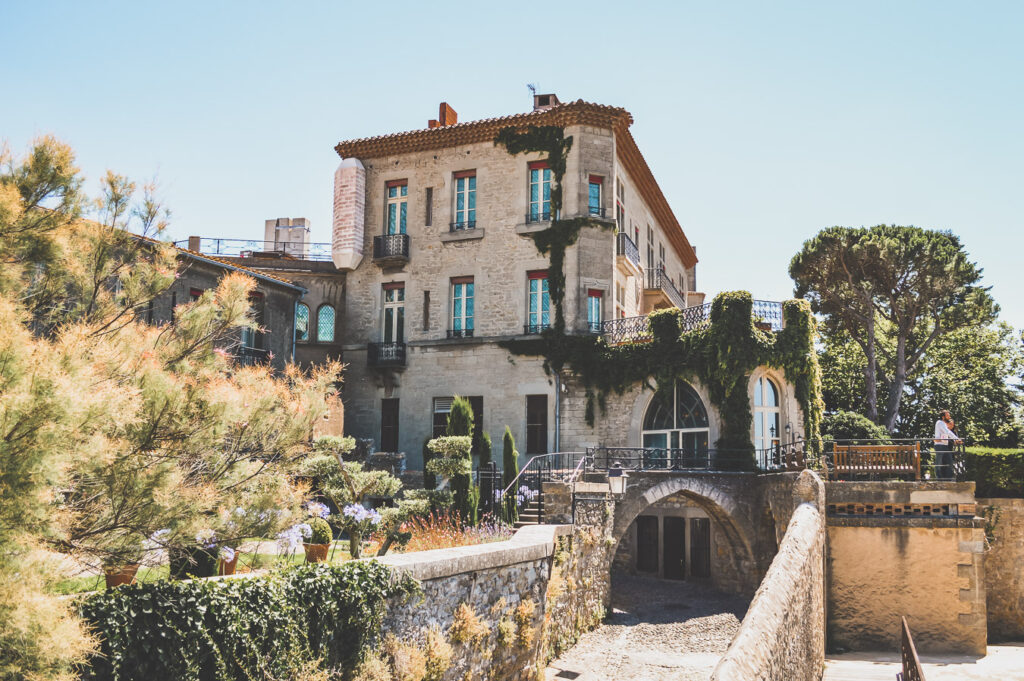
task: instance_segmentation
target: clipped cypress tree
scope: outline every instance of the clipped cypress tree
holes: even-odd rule
[[[503,438],[503,488],[507,488],[515,480],[519,473],[518,458],[518,453],[515,448],[515,441],[509,427],[506,426]],[[518,519],[518,512],[515,502],[514,490],[504,501],[504,517],[507,523],[514,524]]]
[[[475,524],[477,512],[476,508],[479,492],[472,483],[472,473],[452,477],[451,484],[454,500],[453,506],[465,522]],[[470,403],[465,397],[455,396],[448,418],[446,434],[450,436],[472,436],[474,416]],[[466,455],[472,460],[472,451]]]
[[[429,436],[424,441],[422,451],[424,488],[428,490],[436,489],[437,483],[435,474],[428,471],[427,468],[427,464],[433,456],[433,454],[427,446],[431,439]]]

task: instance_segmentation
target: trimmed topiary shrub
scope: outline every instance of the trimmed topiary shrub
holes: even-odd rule
[[[865,441],[879,440],[890,442],[890,436],[887,430],[883,426],[876,424],[863,415],[847,411],[840,411],[824,416],[822,426],[822,436],[834,440],[844,440]]]
[[[313,544],[329,544],[333,538],[333,534],[330,526],[325,519],[314,517],[308,521],[311,531],[311,536],[308,543]]]

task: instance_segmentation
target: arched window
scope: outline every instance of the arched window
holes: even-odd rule
[[[329,343],[334,342],[335,334],[335,310],[332,305],[324,304],[319,307],[317,314],[317,341]]]
[[[295,318],[295,333],[297,341],[309,341],[309,308],[306,304],[298,303],[296,307]]]
[[[644,448],[656,451],[646,453],[648,466],[683,467],[693,466],[706,459],[708,451],[709,425],[707,412],[700,398],[691,386],[681,381],[676,381],[674,386],[657,390],[649,405],[644,418],[642,435]]]
[[[778,388],[772,380],[763,376],[756,381],[754,388],[753,410],[754,422],[754,445],[757,450],[767,450],[781,443],[780,422],[780,404]]]

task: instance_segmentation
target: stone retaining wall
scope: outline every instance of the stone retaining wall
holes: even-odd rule
[[[468,679],[524,680],[536,678],[548,660],[577,639],[580,634],[600,624],[608,604],[610,543],[604,526],[537,525],[520,528],[511,540],[489,544],[387,556],[379,560],[396,570],[405,571],[421,582],[424,597],[390,604],[384,623],[384,631],[402,645],[429,655],[430,639],[445,641],[452,649],[443,680]]]
[[[795,483],[793,494],[796,505],[777,553],[749,608],[738,633],[712,674],[712,681],[816,681],[821,678],[824,664],[825,637],[824,583],[825,520],[824,515],[824,488],[819,478],[809,471],[804,471]]]
[[[985,583],[987,595],[987,619],[989,640],[994,641],[1024,640],[1024,546],[1024,499],[996,498],[978,498],[978,514],[985,516],[991,537],[990,547],[985,556]]]

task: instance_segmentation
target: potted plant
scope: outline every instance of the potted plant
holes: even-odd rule
[[[234,575],[240,551],[228,546],[223,546],[219,548],[218,557],[218,567],[217,574],[221,576]]]
[[[330,545],[333,537],[331,528],[325,519],[318,517],[314,517],[309,520],[308,524],[311,531],[308,541],[303,543],[307,563],[312,563],[325,562],[327,558]]]
[[[126,544],[119,547],[103,560],[103,566],[106,588],[112,588],[133,583],[140,565],[143,549],[141,541],[128,540]]]
[[[199,530],[195,537],[196,545],[191,547],[175,548],[169,551],[169,566],[170,576],[174,579],[183,579],[191,577],[209,577],[218,574],[219,554],[217,537],[215,532],[210,529]]]

